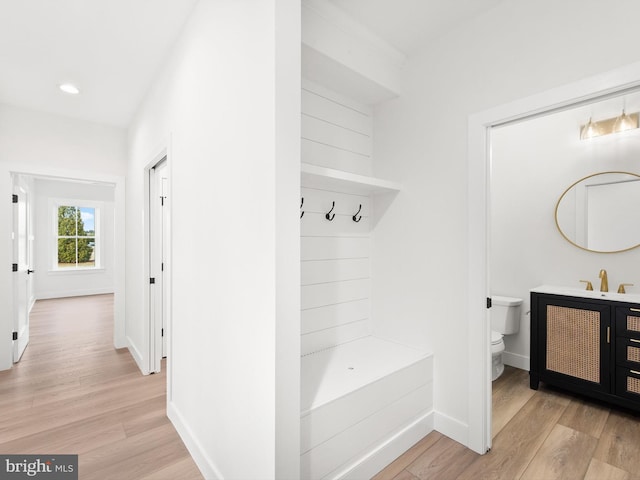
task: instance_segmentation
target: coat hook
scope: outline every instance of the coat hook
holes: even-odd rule
[[[304,197],[301,197],[301,203],[300,208],[301,210],[304,203]],[[304,215],[304,211],[301,211],[300,217],[301,219]]]
[[[327,214],[326,212],[325,218],[330,221],[332,221],[334,218],[336,214],[330,215],[333,210],[335,206],[335,200],[334,202],[333,200],[331,209]]]
[[[356,218],[360,212],[362,207],[362,206],[360,203],[358,211],[352,216],[352,220],[357,223],[362,219],[362,215],[359,216],[361,217]]]

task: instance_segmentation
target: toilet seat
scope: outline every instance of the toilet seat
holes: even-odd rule
[[[496,345],[500,343],[503,339],[503,335],[500,333],[495,331],[491,331],[491,345]]]

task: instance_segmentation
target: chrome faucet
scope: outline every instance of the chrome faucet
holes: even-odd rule
[[[599,273],[599,277],[601,280],[601,284],[600,291],[603,292],[608,292],[608,282],[607,273],[605,269],[601,269]]]

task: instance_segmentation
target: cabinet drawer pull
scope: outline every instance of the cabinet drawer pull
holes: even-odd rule
[[[635,312],[640,312],[640,309],[634,308],[630,308],[630,311]]]
[[[630,370],[631,373],[638,375],[640,375],[640,372],[634,370]]]
[[[609,345],[610,341],[610,326],[608,326],[607,329],[607,342]]]
[[[640,343],[640,340],[634,339],[630,339],[629,338],[630,342],[635,343]]]

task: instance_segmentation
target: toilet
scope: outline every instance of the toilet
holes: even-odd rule
[[[490,312],[491,326],[492,381],[494,381],[504,372],[504,366],[502,357],[505,347],[503,336],[518,333],[520,325],[520,314],[522,299],[502,296],[491,296],[492,300]]]

